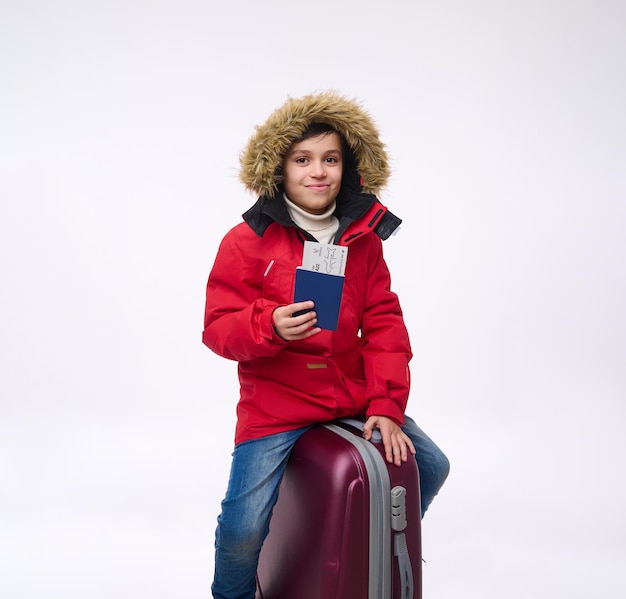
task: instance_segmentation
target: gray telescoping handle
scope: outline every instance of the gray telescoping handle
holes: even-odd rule
[[[400,599],[413,599],[414,583],[412,569],[406,539],[405,533],[396,532],[394,536],[394,554],[397,558],[398,562],[401,586],[402,586]]]
[[[337,422],[343,423],[358,429],[363,433],[364,422],[356,418],[347,417],[338,419]],[[378,429],[374,429],[371,440],[375,442],[382,442],[382,435]]]
[[[391,527],[394,532],[394,554],[398,561],[398,567],[400,576],[401,590],[400,599],[412,599],[414,586],[412,569],[408,549],[407,543],[404,531],[407,526],[406,505],[406,488],[399,485],[391,489]]]

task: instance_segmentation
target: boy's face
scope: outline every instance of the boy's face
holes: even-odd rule
[[[338,134],[333,132],[318,135],[293,144],[284,160],[283,166],[284,188],[286,194],[290,201],[311,214],[322,214],[335,201],[340,189],[343,169],[341,140]]]

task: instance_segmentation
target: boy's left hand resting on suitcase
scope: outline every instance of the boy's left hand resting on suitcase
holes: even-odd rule
[[[399,466],[408,459],[408,452],[415,455],[416,451],[411,440],[394,421],[384,416],[372,416],[368,418],[363,427],[363,435],[366,440],[370,440],[372,436],[374,428],[378,428],[381,434],[387,461]]]

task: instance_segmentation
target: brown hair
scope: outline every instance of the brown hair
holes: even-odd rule
[[[299,138],[295,140],[292,145],[310,138],[331,133],[337,133],[342,141],[342,146],[345,146],[345,141],[343,137],[335,128],[328,124],[319,122],[315,122],[310,124]]]

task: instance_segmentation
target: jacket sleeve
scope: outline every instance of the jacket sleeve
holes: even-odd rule
[[[203,338],[203,343],[219,355],[237,361],[244,361],[276,354],[288,343],[274,333],[272,315],[278,303],[262,297],[262,273],[256,272],[256,263],[252,252],[244,252],[236,228],[226,235],[221,244],[207,283]]]
[[[363,355],[368,403],[367,416],[378,415],[386,416],[400,424],[404,424],[404,413],[408,399],[410,387],[409,362],[412,356],[409,338],[397,295],[390,290],[390,275],[382,253],[382,242],[375,238],[376,246],[370,267],[362,323]]]

